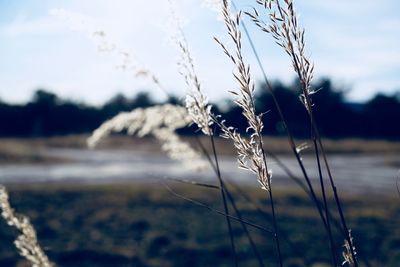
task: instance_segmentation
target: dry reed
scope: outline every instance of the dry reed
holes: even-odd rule
[[[187,88],[187,93],[185,99],[185,105],[189,114],[194,122],[205,135],[212,135],[211,125],[213,124],[211,113],[212,106],[208,103],[208,99],[204,94],[202,90],[200,81],[196,72],[193,58],[190,52],[188,44],[182,28],[181,20],[176,13],[171,0],[169,0],[171,12],[171,23],[172,33],[170,37],[177,48],[179,53],[179,58],[178,62],[179,72],[185,81]]]
[[[240,12],[232,19],[228,1],[223,1],[222,14],[224,18],[224,22],[230,37],[235,47],[233,52],[229,51],[225,45],[219,39],[215,38],[217,42],[222,48],[224,52],[230,59],[235,66],[236,70],[234,77],[239,85],[239,91],[230,91],[236,98],[235,103],[244,110],[242,113],[247,120],[249,126],[246,130],[250,135],[250,139],[243,138],[240,134],[236,132],[234,128],[225,126],[224,122],[219,124],[223,133],[221,137],[231,139],[233,142],[238,154],[239,167],[246,170],[256,173],[259,182],[263,189],[270,191],[270,187],[272,173],[268,168],[263,147],[262,134],[263,125],[262,118],[262,114],[258,115],[256,113],[254,101],[254,84],[252,81],[250,73],[250,66],[245,63],[242,54],[242,48],[240,26]]]
[[[272,172],[268,169],[266,155],[263,144],[262,133],[263,127],[262,114],[258,115],[256,113],[254,99],[254,84],[251,78],[249,65],[245,63],[242,53],[241,31],[240,30],[241,14],[240,10],[232,19],[229,2],[227,0],[223,0],[223,4],[221,9],[227,31],[230,38],[234,45],[234,51],[229,51],[225,45],[218,39],[214,38],[235,66],[236,70],[233,74],[239,85],[239,91],[230,93],[236,96],[235,103],[242,108],[242,113],[248,122],[248,126],[245,132],[250,133],[250,140],[248,141],[240,136],[235,130],[230,127],[225,127],[223,121],[220,125],[223,132],[222,137],[228,138],[233,140],[238,154],[239,166],[245,169],[256,173],[262,188],[267,191],[269,196],[274,229],[274,236],[278,255],[277,255],[279,266],[283,267],[283,262],[280,245],[275,207],[271,184],[271,180]],[[246,164],[250,161],[250,165]]]
[[[16,214],[12,208],[9,201],[9,197],[6,188],[0,184],[0,202],[1,214],[2,216],[9,226],[12,226],[18,230],[21,234],[15,239],[14,243],[20,255],[30,262],[32,267],[49,267],[54,266],[49,260],[42,248],[40,246],[37,239],[36,232],[33,226],[30,222],[28,218],[22,215]]]
[[[196,151],[187,143],[182,140],[175,132],[176,130],[190,125],[192,121],[185,108],[180,106],[165,104],[166,105],[155,106],[147,108],[137,108],[130,112],[124,112],[120,113],[111,119],[105,122],[97,129],[93,133],[87,140],[88,146],[93,148],[103,139],[112,133],[126,131],[128,135],[135,135],[142,137],[148,135],[152,135],[160,141],[162,149],[172,158],[181,161],[187,167],[193,169],[201,169],[206,166],[205,161],[201,158],[200,154]]]
[[[308,113],[310,119],[312,136],[315,150],[315,154],[318,167],[321,189],[323,197],[326,220],[326,226],[330,239],[333,263],[335,267],[337,264],[335,252],[335,245],[332,238],[330,219],[322,173],[322,169],[320,161],[319,149],[321,150],[324,163],[326,168],[343,229],[346,240],[348,244],[353,244],[352,238],[349,232],[335,184],[331,172],[327,158],[319,133],[313,112],[312,95],[317,92],[312,88],[311,83],[313,78],[314,66],[305,54],[305,30],[300,28],[292,0],[284,0],[283,7],[280,0],[257,0],[255,1],[266,10],[270,23],[268,24],[261,19],[259,12],[255,9],[251,12],[246,13],[261,30],[272,35],[278,45],[284,49],[291,59],[293,68],[299,79],[302,87],[302,91],[300,98]],[[353,246],[348,246],[354,266],[358,266],[357,260]]]

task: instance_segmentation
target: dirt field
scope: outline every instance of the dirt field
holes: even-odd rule
[[[229,242],[224,218],[215,213],[174,196],[161,184],[147,185],[139,184],[85,185],[58,184],[54,185],[37,184],[33,185],[16,185],[9,185],[11,201],[16,210],[29,216],[37,230],[39,239],[51,259],[60,266],[232,266]],[[355,241],[361,266],[365,266],[366,260],[370,266],[397,266],[400,261],[400,198],[376,198],[372,196],[347,196],[344,202],[345,210]],[[278,221],[281,231],[285,266],[329,266],[329,249],[326,235],[318,218],[316,210],[302,192],[277,189],[275,193],[277,204]],[[244,200],[236,192],[235,197],[244,217],[267,228],[271,228],[271,218],[264,190],[251,188],[243,188],[265,213],[260,213],[254,205]],[[26,266],[11,244],[17,233],[0,220],[0,266]],[[200,201],[217,209],[222,209],[218,191],[174,183],[169,184],[179,193]],[[235,240],[240,266],[257,266],[256,258],[239,223],[233,222]],[[276,266],[275,251],[271,234],[249,227],[252,236],[267,266]],[[338,231],[334,230],[339,256],[343,239],[338,236]]]

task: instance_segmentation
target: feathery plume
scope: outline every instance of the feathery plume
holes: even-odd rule
[[[5,187],[0,184],[0,202],[1,214],[3,218],[4,218],[8,225],[12,226],[19,230],[20,234],[16,239],[14,243],[19,252],[19,254],[25,258],[30,262],[32,267],[49,267],[53,266],[46,255],[43,250],[38,243],[36,234],[35,230],[27,217],[20,215],[16,214],[12,208],[9,202],[9,197]]]
[[[230,92],[236,97],[235,103],[243,109],[242,113],[247,120],[249,126],[246,131],[251,134],[249,141],[243,138],[231,127],[225,126],[223,122],[219,124],[223,132],[222,137],[233,140],[238,156],[239,167],[248,170],[257,174],[258,180],[261,184],[263,189],[270,191],[270,186],[272,173],[268,169],[264,151],[261,132],[263,128],[262,115],[257,115],[254,102],[254,92],[255,88],[250,75],[250,66],[244,62],[242,54],[242,48],[240,27],[241,11],[232,18],[230,10],[228,0],[223,0],[222,13],[228,33],[235,47],[233,52],[229,51],[227,47],[221,41],[216,38],[215,39],[222,48],[224,52],[230,59],[237,68],[233,75],[239,84],[239,90]]]
[[[247,139],[242,137],[233,127],[229,127],[225,125],[223,121],[218,123],[222,131],[221,137],[232,140],[238,155],[238,164],[239,168],[250,171],[258,176],[257,177],[262,189],[267,191],[271,190],[270,186],[272,173],[267,169],[267,166],[264,161],[263,151],[260,147],[260,143],[253,138]]]
[[[291,59],[294,70],[297,74],[302,84],[302,93],[300,97],[304,105],[309,112],[312,105],[310,96],[316,92],[311,86],[314,70],[314,65],[305,54],[305,30],[299,26],[296,12],[294,8],[292,0],[284,0],[284,6],[281,5],[279,0],[257,0],[256,2],[264,8],[267,12],[270,23],[267,23],[261,19],[259,12],[255,9],[251,12],[245,12],[261,30],[272,35],[276,43],[284,49]]]
[[[168,154],[170,158],[183,162],[185,166],[191,169],[204,169],[207,167],[207,163],[201,159],[200,154],[191,147],[189,143],[182,141],[176,133],[167,128],[160,128],[153,131],[152,133],[162,144],[161,148]]]
[[[178,16],[171,0],[169,0],[171,16],[171,28],[173,28],[172,32],[171,39],[179,51],[179,57],[178,62],[179,72],[182,76],[187,86],[188,90],[185,100],[185,103],[187,110],[193,121],[205,135],[211,135],[212,131],[210,127],[213,123],[211,116],[211,106],[208,102],[208,98],[204,94],[201,88],[201,84],[196,73],[194,65],[194,61],[191,55],[188,44],[181,25],[181,20]]]
[[[352,256],[351,250],[353,250],[355,256],[356,254],[357,256],[356,249],[353,242],[353,238],[351,234],[351,230],[349,230],[348,235],[350,238],[350,244],[347,239],[345,239],[343,247],[344,247],[344,251],[342,253],[344,260],[342,263],[342,266],[346,264],[347,264],[350,266],[354,266],[355,264],[354,260]]]
[[[200,154],[193,149],[190,145],[182,140],[176,135],[175,130],[188,126],[192,123],[191,118],[184,107],[168,104],[145,108],[139,108],[135,109],[130,112],[122,112],[111,119],[105,122],[97,129],[93,133],[87,140],[88,147],[94,148],[100,141],[114,132],[120,132],[126,130],[128,135],[136,135],[140,137],[148,135],[152,135],[158,139],[162,144],[162,148],[171,158],[182,161],[188,167],[192,169],[200,169],[206,166],[205,161],[201,158]]]

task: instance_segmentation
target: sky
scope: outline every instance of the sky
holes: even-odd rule
[[[118,92],[131,96],[140,91],[147,91],[158,98],[165,96],[148,78],[134,76],[133,71],[117,68],[124,59],[121,52],[129,53],[130,66],[143,67],[153,72],[168,92],[183,96],[187,90],[177,67],[178,52],[170,39],[171,31],[168,27],[171,12],[167,0],[146,1],[142,0],[40,0],[0,0],[0,100],[19,104],[29,100],[36,89],[41,88],[51,91],[64,98],[100,105]],[[331,77],[336,86],[349,90],[346,96],[349,101],[366,101],[379,92],[390,94],[400,90],[400,14],[400,1],[394,0],[373,1],[369,0],[326,0],[322,1],[308,0],[294,0],[301,26],[306,29],[306,53],[315,64],[315,78]],[[213,39],[214,35],[230,46],[223,23],[218,18],[219,14],[204,5],[205,0],[176,0],[177,13],[182,17],[184,30],[204,92],[213,100],[231,97],[227,90],[235,90],[237,86],[232,75],[234,67]],[[291,84],[295,76],[290,64],[290,60],[268,35],[258,30],[249,20],[245,19],[269,78]],[[255,80],[260,81],[262,77],[247,41],[243,39],[243,50],[245,61],[249,63]],[[114,51],[99,51],[99,39],[93,36],[93,30],[106,33],[108,45],[114,47]],[[235,1],[244,10],[251,10],[256,0]],[[75,14],[72,18],[60,18],[61,10]]]

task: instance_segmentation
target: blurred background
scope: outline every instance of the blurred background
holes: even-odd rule
[[[119,113],[166,103],[183,103],[187,89],[176,62],[179,55],[171,41],[174,31],[171,25],[171,10],[166,0],[155,3],[140,1],[19,1],[0,1],[0,175],[0,182],[9,188],[12,203],[16,210],[29,216],[37,230],[39,240],[52,260],[60,266],[231,266],[231,253],[224,218],[173,195],[165,186],[165,182],[183,195],[199,200],[217,209],[222,209],[218,191],[170,180],[176,178],[216,185],[215,175],[209,169],[199,172],[183,169],[180,162],[169,159],[151,136],[142,138],[112,135],[93,150],[86,148],[86,138],[101,124]],[[306,29],[307,52],[315,64],[315,81],[313,85],[318,91],[314,96],[316,117],[328,154],[363,266],[398,266],[400,259],[400,233],[397,226],[400,222],[399,194],[400,158],[400,54],[397,47],[400,34],[399,4],[396,0],[373,1],[307,1],[295,2],[302,26]],[[300,171],[287,143],[284,129],[248,43],[245,39],[243,46],[246,61],[250,64],[256,87],[256,109],[263,113],[266,150],[272,154],[273,185],[276,189],[278,217],[285,240],[284,245],[285,266],[329,266],[329,250],[317,212],[306,195],[287,175],[287,169],[300,176]],[[208,96],[215,112],[222,114],[229,124],[246,130],[246,123],[228,90],[238,88],[232,75],[232,66],[212,37],[227,41],[223,22],[210,1],[176,1],[175,8],[180,17],[204,91]],[[289,126],[299,145],[305,142],[310,145],[310,127],[305,109],[299,100],[299,83],[291,69],[290,61],[269,36],[261,32],[244,16],[244,21],[253,39]],[[229,181],[240,208],[246,217],[265,226],[271,227],[267,196],[259,188],[254,176],[236,168],[235,154],[229,141],[216,140],[223,175]],[[26,266],[24,260],[18,256],[12,242],[16,233],[0,221],[0,266]],[[240,266],[256,266],[257,261],[239,223],[233,223]],[[268,267],[276,264],[272,236],[254,229],[250,231]],[[195,127],[178,130],[183,139],[198,149],[197,138],[210,150],[209,140],[200,136]],[[314,182],[318,174],[312,148],[306,148],[301,154]],[[256,4],[254,0],[237,3],[239,8],[248,11]],[[146,74],[149,70],[162,85],[162,91]],[[339,232],[335,232],[338,256],[342,250]],[[251,195],[252,202],[242,196]],[[238,186],[243,192],[233,190]]]

